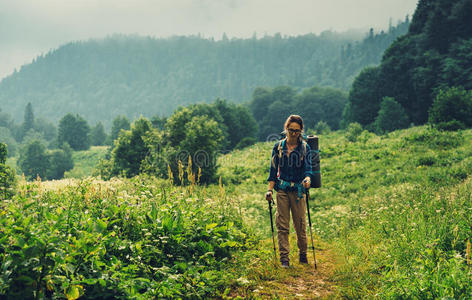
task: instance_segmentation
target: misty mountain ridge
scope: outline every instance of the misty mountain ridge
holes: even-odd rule
[[[142,115],[148,117],[155,115],[166,116],[179,106],[200,102],[211,102],[220,97],[238,103],[249,100],[255,88],[260,86],[271,87],[287,85],[300,89],[315,86],[330,86],[348,90],[355,76],[365,66],[378,64],[385,49],[399,36],[407,32],[409,24],[408,18],[396,26],[391,26],[388,31],[375,34],[371,30],[363,40],[355,40],[359,36],[326,31],[319,35],[283,36],[279,34],[260,38],[238,39],[228,39],[225,34],[221,40],[207,39],[197,36],[179,36],[162,39],[132,35],[115,35],[99,40],[71,42],[40,56],[0,82],[0,109],[11,114],[17,120],[21,121],[26,103],[31,102],[37,115],[56,121],[69,112],[78,113],[91,122],[103,121],[107,125],[116,115],[125,115],[132,119]]]

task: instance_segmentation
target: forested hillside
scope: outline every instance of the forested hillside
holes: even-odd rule
[[[355,122],[372,127],[381,106],[382,98],[387,97],[401,105],[410,121],[415,124],[423,124],[429,120],[434,122],[435,117],[429,116],[429,111],[436,97],[440,99],[449,99],[440,93],[454,87],[452,93],[461,98],[462,90],[470,90],[472,86],[472,23],[469,18],[472,13],[472,0],[458,0],[454,1],[444,0],[420,0],[412,20],[408,33],[395,41],[385,52],[380,66],[363,70],[354,82],[350,93],[348,109],[345,114],[346,123]],[[447,126],[459,128],[472,126],[472,121],[462,116],[448,116],[443,122],[454,122],[455,126]],[[468,109],[458,106],[448,105],[448,115],[455,111],[467,113]],[[452,103],[459,103],[455,99]]]
[[[31,102],[39,115],[55,122],[69,112],[78,113],[91,122],[103,121],[108,126],[114,116],[124,114],[131,118],[156,115],[167,116],[178,106],[198,102],[210,102],[219,97],[238,102],[248,100],[256,87],[273,87],[281,85],[288,85],[298,88],[317,86],[331,86],[347,90],[356,74],[365,66],[378,64],[384,50],[400,35],[405,33],[409,25],[408,19],[377,34],[371,30],[363,40],[344,34],[325,32],[320,35],[312,34],[294,37],[283,37],[279,35],[248,39],[228,39],[224,36],[222,40],[217,41],[194,36],[162,39],[134,36],[114,36],[101,40],[82,41],[69,43],[38,57],[30,64],[23,67],[0,83],[0,108],[18,120],[22,118],[26,103]]]

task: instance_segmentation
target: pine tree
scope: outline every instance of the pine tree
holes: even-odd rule
[[[22,137],[24,137],[29,130],[33,129],[35,124],[34,119],[34,115],[32,105],[29,101],[25,108],[24,116],[24,120],[22,126]]]

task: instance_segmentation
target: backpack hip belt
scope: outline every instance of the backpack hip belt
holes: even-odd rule
[[[303,194],[307,191],[306,190],[302,184],[300,183],[285,181],[281,179],[278,179],[277,184],[277,190],[281,189],[285,191],[290,190],[295,190],[295,188],[298,192],[298,196],[297,201],[303,198]]]

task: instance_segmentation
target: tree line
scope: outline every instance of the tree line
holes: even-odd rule
[[[216,101],[210,104],[201,103],[178,108],[168,119],[156,121],[156,117],[151,120],[142,117],[132,123],[130,130],[121,130],[110,151],[109,159],[102,161],[99,167],[99,171],[102,178],[109,178],[113,176],[121,176],[130,177],[143,173],[151,174],[160,177],[169,178],[180,184],[185,184],[190,182],[207,183],[215,181],[217,166],[216,161],[217,155],[235,149],[243,148],[256,142],[257,125],[248,108],[218,98]]]

